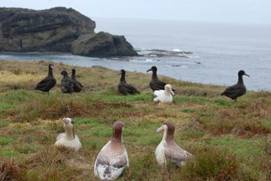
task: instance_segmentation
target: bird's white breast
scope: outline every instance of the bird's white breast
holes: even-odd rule
[[[94,165],[94,174],[102,180],[114,180],[118,178],[122,173],[126,167],[129,167],[129,163],[128,156],[126,149],[124,151],[122,154],[117,154],[110,150],[109,149],[111,142],[110,140],[101,150],[98,155]],[[121,167],[114,167],[114,165],[118,163],[121,159],[124,159],[126,161],[126,165],[125,165]],[[104,164],[97,164],[98,160],[99,159],[100,159],[104,161]],[[108,171],[110,171],[110,174],[104,174]]]
[[[55,146],[62,146],[67,148],[74,149],[76,151],[78,151],[81,147],[82,146],[80,140],[78,136],[76,135],[74,139],[71,140],[67,139],[65,133],[62,133],[58,135],[57,140],[55,143]]]
[[[173,96],[169,93],[168,93],[164,90],[157,90],[159,91],[154,91],[154,95],[157,97],[154,98],[154,102],[168,103],[172,103],[173,99]]]

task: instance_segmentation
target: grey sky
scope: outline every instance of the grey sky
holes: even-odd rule
[[[84,14],[90,17],[99,17],[112,18],[116,17],[121,18],[133,18],[156,19],[165,19],[190,21],[211,22],[248,23],[267,24],[271,24],[271,0],[0,0],[0,6],[9,7],[21,7],[37,9],[44,9],[56,6],[63,6],[75,8]]]

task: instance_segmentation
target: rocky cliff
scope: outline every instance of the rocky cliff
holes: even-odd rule
[[[44,51],[57,52],[68,52],[79,55],[100,57],[115,56],[133,56],[137,55],[136,51],[133,48],[130,43],[126,41],[125,37],[121,36],[117,36],[102,32],[98,33],[95,33],[95,22],[83,15],[73,9],[69,9],[60,7],[39,11],[17,8],[0,8],[0,51],[3,52],[7,51],[12,52],[40,52]]]

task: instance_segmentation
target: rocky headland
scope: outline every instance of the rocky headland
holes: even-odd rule
[[[46,10],[34,10],[18,8],[0,8],[0,52],[62,52],[85,56],[98,57],[130,56],[136,56],[137,53],[132,46],[126,39],[124,36],[113,35],[105,32],[95,32],[96,22],[71,8],[57,7]]]

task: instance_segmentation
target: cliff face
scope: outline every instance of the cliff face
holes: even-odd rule
[[[17,8],[0,8],[0,51],[22,52],[37,51],[39,52],[44,51],[69,52],[76,54],[88,56],[97,56],[101,57],[106,56],[132,56],[137,55],[132,46],[126,41],[124,37],[111,35],[107,33],[95,33],[95,22],[87,17],[72,9],[59,7],[46,10],[39,11]],[[101,34],[106,34],[106,36],[101,36]]]

